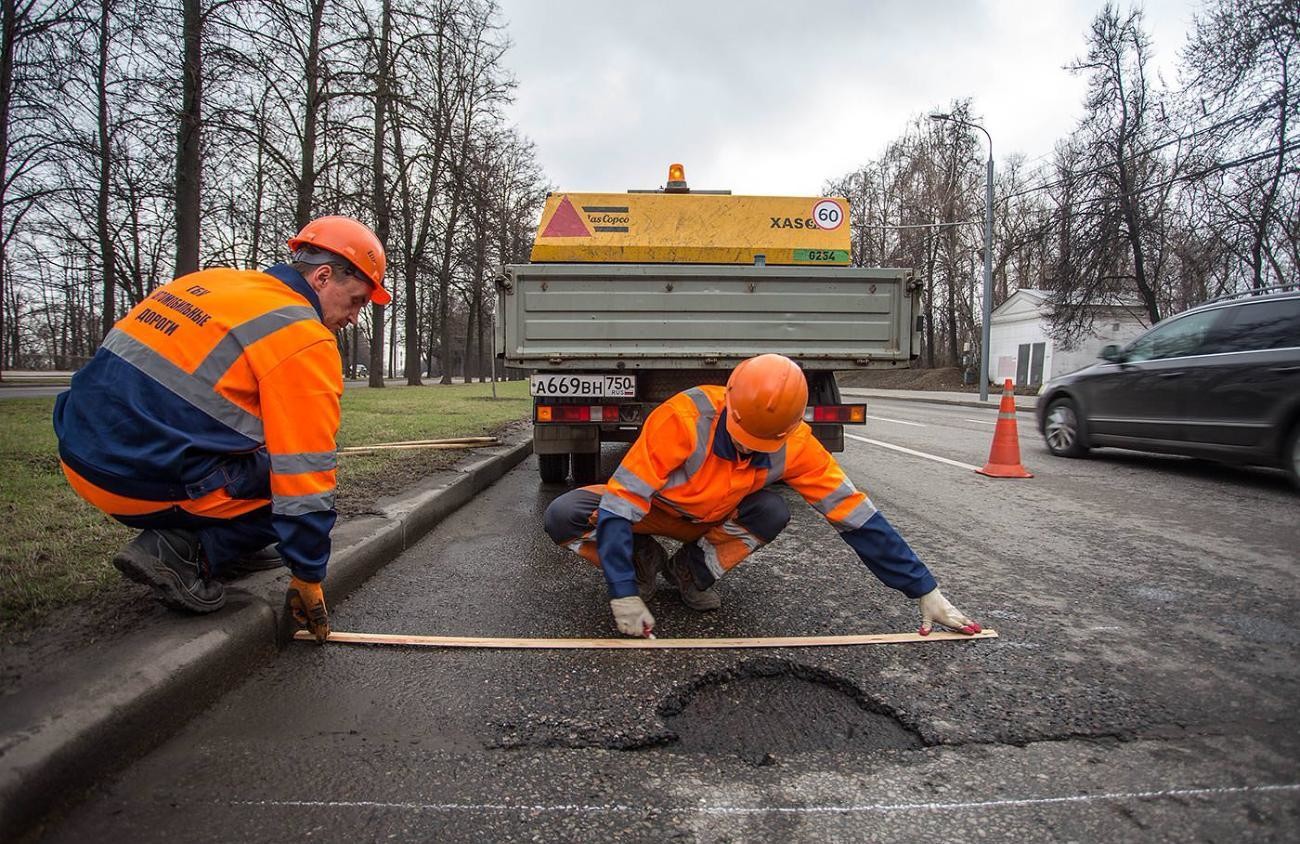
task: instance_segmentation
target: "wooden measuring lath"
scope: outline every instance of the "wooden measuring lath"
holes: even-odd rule
[[[998,638],[996,630],[987,629],[972,635],[936,630],[925,636],[915,633],[899,633],[785,637],[646,639],[642,638],[510,638],[434,636],[331,631],[327,641],[332,643],[457,648],[512,649],[723,649],[812,647],[964,641]],[[295,633],[295,640],[315,641],[309,631],[301,630]]]

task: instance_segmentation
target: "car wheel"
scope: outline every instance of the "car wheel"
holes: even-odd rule
[[[539,470],[542,483],[549,484],[559,484],[564,482],[569,470],[569,453],[559,453],[557,454],[538,454]]]
[[[1050,404],[1047,411],[1044,428],[1044,438],[1049,449],[1053,455],[1074,458],[1084,456],[1088,450],[1083,420],[1077,409],[1075,402],[1069,398],[1059,398]]]
[[[1284,454],[1284,468],[1287,472],[1293,485],[1300,490],[1300,421],[1293,428],[1289,436]]]

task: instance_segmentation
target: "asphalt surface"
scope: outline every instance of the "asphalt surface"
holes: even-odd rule
[[[1300,835],[1300,721],[1297,715],[1300,501],[1278,473],[1116,451],[1078,462],[1051,458],[1021,413],[1021,451],[1033,480],[992,480],[969,471],[987,458],[995,411],[871,400],[868,421],[840,461],[931,566],[950,600],[1001,634],[979,642],[755,651],[450,651],[298,643],[286,649],[166,742],[45,831],[50,841],[409,840],[944,840],[1296,840]],[[613,635],[600,575],[568,552],[551,545],[540,529],[541,511],[564,488],[540,486],[532,457],[449,518],[331,611],[336,630],[458,635],[576,637]],[[661,636],[777,636],[912,630],[918,622],[914,603],[876,583],[824,520],[787,491],[795,515],[787,532],[722,581],[723,609],[701,616],[683,607],[664,583],[652,604]]]

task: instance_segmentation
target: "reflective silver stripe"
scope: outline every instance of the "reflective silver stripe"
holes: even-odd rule
[[[701,523],[700,519],[685,510],[683,506],[663,496],[658,496],[657,501],[674,511],[678,516],[687,521],[693,523]]]
[[[813,502],[811,506],[826,517],[834,508],[857,492],[851,481],[846,478],[843,483],[824,498],[817,502]]]
[[[649,499],[656,492],[655,488],[624,466],[620,465],[613,474],[612,479],[617,481],[630,492],[643,498]]]
[[[598,507],[621,517],[625,518],[634,523],[640,521],[649,510],[643,509],[629,501],[612,493],[607,492],[601,497]]]
[[[765,479],[764,486],[769,486],[780,481],[785,471],[787,446],[783,444],[776,452],[770,453],[769,458],[771,466]]]
[[[585,542],[595,542],[595,531],[589,531],[565,546],[576,553],[580,553],[581,548]]]
[[[257,442],[265,441],[261,420],[213,390],[212,386],[201,381],[183,370],[154,350],[119,329],[113,329],[103,343],[103,348],[123,359],[159,384],[218,422]]]
[[[697,388],[693,388],[685,392],[692,399],[700,413],[696,421],[696,443],[694,452],[686,459],[685,468],[688,476],[693,476],[704,463],[711,449],[710,434],[716,413],[713,405],[707,394]]]
[[[751,553],[764,544],[760,539],[736,521],[726,521],[720,527],[727,534],[741,540]]]
[[[685,392],[693,401],[700,413],[696,420],[696,440],[694,449],[682,466],[675,469],[670,473],[665,489],[669,489],[687,483],[699,470],[704,464],[711,449],[710,433],[716,413],[715,409],[707,394],[696,387]]]
[[[273,495],[272,502],[272,512],[277,515],[296,516],[317,512],[334,510],[335,492],[330,492],[296,496],[289,496]]]
[[[301,474],[333,470],[337,468],[337,454],[334,450],[327,452],[280,454],[270,454],[271,470],[278,474],[285,475]]]
[[[843,519],[833,522],[834,527],[841,533],[857,529],[863,526],[870,518],[876,514],[877,509],[869,498],[866,498],[858,505]]]
[[[232,327],[194,372],[194,376],[205,383],[215,385],[229,369],[243,354],[247,347],[285,327],[306,320],[318,321],[318,317],[313,307],[294,305],[267,312],[237,326]]]
[[[722,566],[718,556],[716,547],[710,542],[702,537],[700,541],[700,544],[704,553],[704,560],[707,567],[715,580],[719,579],[725,574],[725,570]]]
[[[705,416],[712,418],[716,412],[712,401],[704,391],[698,388],[691,388],[683,392],[691,399],[699,411],[701,416]]]

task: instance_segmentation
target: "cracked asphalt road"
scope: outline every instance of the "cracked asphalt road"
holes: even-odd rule
[[[978,642],[759,651],[465,651],[294,644],[153,753],[134,764],[45,832],[52,841],[280,841],[287,835],[318,840],[877,840],[1295,840],[1300,837],[1299,582],[1300,500],[1277,473],[1110,451],[1080,462],[1051,458],[1021,413],[1021,449],[1033,480],[991,480],[950,465],[851,439],[841,462],[935,571],[948,598],[1002,637]],[[493,636],[613,636],[600,574],[544,538],[540,513],[562,487],[540,487],[532,458],[477,498],[331,612],[337,630]],[[915,604],[878,584],[818,515],[787,491],[795,515],[788,531],[722,581],[723,610],[702,616],[684,608],[664,583],[652,606],[661,636],[778,636],[915,630]],[[991,412],[873,400],[865,437],[978,466],[988,454]],[[609,446],[603,461],[612,470],[620,452]]]

